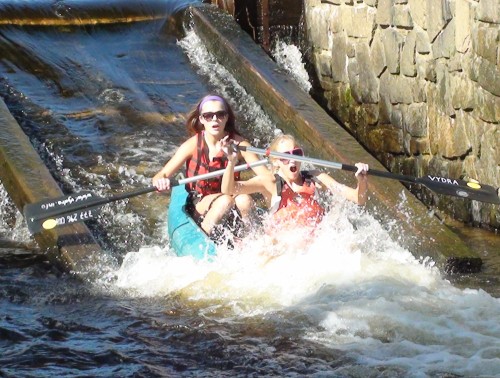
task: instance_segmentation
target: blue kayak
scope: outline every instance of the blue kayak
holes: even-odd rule
[[[216,248],[215,244],[204,232],[187,213],[185,209],[186,200],[188,195],[184,185],[177,185],[172,188],[170,202],[168,210],[168,233],[171,246],[178,256],[191,256],[197,259],[205,259],[216,255]]]

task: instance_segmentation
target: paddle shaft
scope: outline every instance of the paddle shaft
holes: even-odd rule
[[[274,151],[270,151],[253,147],[237,146],[238,149],[245,151],[253,152],[262,155],[295,160],[295,161],[306,162],[317,166],[321,166],[341,170],[355,172],[359,169],[355,166],[349,165],[336,162],[332,162],[314,158],[304,156],[292,155],[286,153],[282,153]],[[411,183],[415,183],[417,182],[415,177],[408,176],[370,169],[368,173],[371,175],[403,181]]]
[[[47,200],[25,206],[24,212],[28,227],[39,228],[37,224],[44,220],[71,215],[71,219],[70,223],[81,221],[93,218],[95,211],[106,204],[152,192],[158,189],[154,186],[149,186],[137,190],[108,197],[99,197],[89,192],[77,193],[51,200]],[[204,180],[224,175],[225,169],[218,170],[195,176],[181,179],[170,179],[170,186],[183,185],[200,180]],[[258,161],[246,164],[242,164],[235,167],[235,172],[241,171],[267,164],[268,159],[262,159]]]
[[[392,179],[409,183],[420,184],[438,193],[448,195],[471,199],[489,203],[500,204],[500,199],[499,194],[500,190],[488,185],[478,183],[474,181],[468,182],[461,180],[428,175],[420,178],[388,172],[379,170],[369,169],[368,174],[379,177]],[[303,156],[300,156],[247,146],[237,146],[239,150],[252,152],[269,157],[269,156],[310,163],[314,165],[354,172],[357,172],[357,167],[336,162],[332,162]]]

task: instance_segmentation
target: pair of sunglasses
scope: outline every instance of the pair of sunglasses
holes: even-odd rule
[[[293,150],[284,152],[282,153],[298,156],[304,156],[304,153],[302,149],[300,148],[294,148]],[[294,160],[292,159],[288,159],[280,158],[279,160],[284,164],[286,165],[289,164],[290,160]]]
[[[201,117],[206,121],[211,121],[214,119],[214,115],[218,121],[224,118],[228,115],[228,112],[226,111],[218,111],[216,112],[206,112],[201,114]]]

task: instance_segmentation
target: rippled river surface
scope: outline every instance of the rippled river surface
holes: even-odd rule
[[[500,375],[500,301],[494,287],[486,291],[466,282],[452,284],[427,261],[422,263],[396,242],[370,214],[340,201],[334,203],[316,239],[304,248],[293,248],[302,237],[299,229],[282,237],[288,244],[272,244],[257,230],[230,252],[222,248],[213,263],[174,256],[165,234],[168,197],[155,193],[107,206],[98,220],[88,224],[107,253],[95,270],[100,278],[88,283],[57,271],[42,258],[27,231],[22,218],[0,184],[0,377],[152,377],[197,376],[212,377],[257,376],[380,377],[492,377]],[[166,162],[186,136],[184,128],[185,113],[207,92],[218,92],[230,98],[237,113],[240,127],[255,146],[265,146],[274,135],[274,126],[243,88],[214,60],[188,26],[183,36],[170,34],[167,19],[132,23],[85,26],[1,26],[0,31],[0,93],[64,191],[91,190],[103,196],[148,185],[153,174]],[[262,252],[276,256],[270,261],[263,259]],[[292,46],[284,56],[293,57]]]

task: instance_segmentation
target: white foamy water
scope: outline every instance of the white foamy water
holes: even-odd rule
[[[0,182],[0,236],[18,242],[28,242],[32,241],[30,235],[23,217],[9,197],[1,181]]]
[[[180,294],[186,301],[196,303],[210,301],[211,306],[222,306],[233,309],[227,316],[248,317],[280,311],[303,314],[311,324],[304,326],[303,337],[344,352],[362,366],[381,366],[401,369],[415,377],[424,377],[441,372],[470,376],[495,376],[500,370],[500,328],[499,323],[500,301],[481,290],[458,289],[442,278],[437,269],[420,263],[404,248],[393,242],[389,236],[371,216],[349,205],[337,204],[323,222],[316,238],[306,243],[299,229],[280,235],[279,241],[273,245],[270,236],[258,233],[240,242],[234,251],[221,249],[217,258],[212,262],[194,260],[188,257],[175,257],[170,250],[152,246],[128,254],[117,274],[116,287],[133,295],[148,297],[160,297],[169,294]]]
[[[309,80],[309,76],[303,62],[303,58],[301,53],[297,46],[288,44],[282,41],[278,41],[271,52],[279,67],[283,68],[299,85],[307,94],[311,90],[312,86]]]

